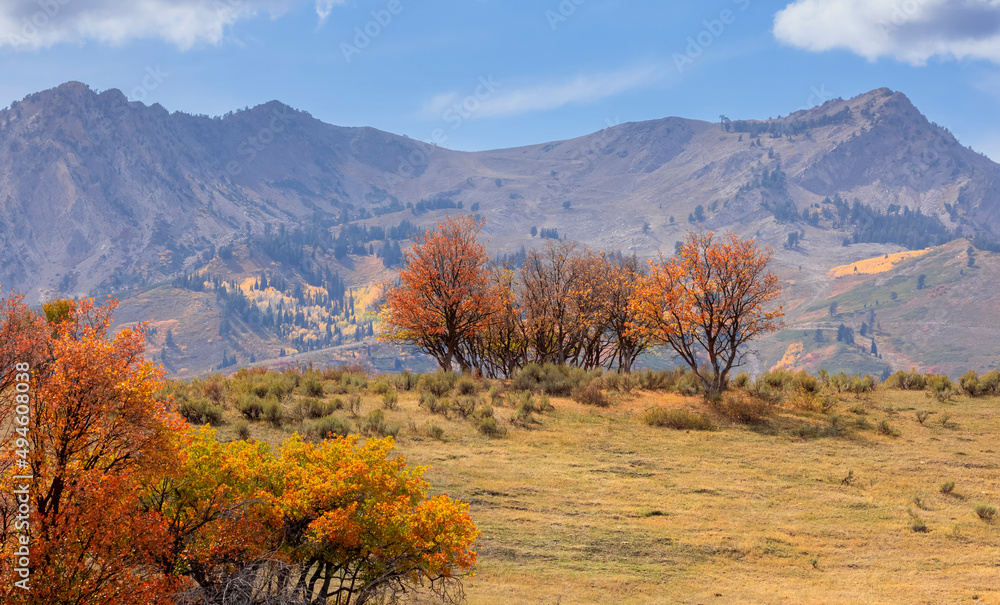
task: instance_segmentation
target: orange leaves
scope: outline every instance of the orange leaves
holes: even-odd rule
[[[211,428],[190,434],[185,453],[185,465],[172,487],[173,501],[162,509],[177,530],[174,535],[180,539],[177,560],[168,563],[175,568],[180,562],[200,584],[210,585],[252,566],[266,556],[277,556],[304,571],[319,563],[340,571],[336,582],[357,583],[353,590],[377,590],[374,579],[403,578],[410,581],[462,574],[476,563],[471,547],[478,534],[465,506],[445,496],[427,499],[428,484],[422,477],[423,468],[408,468],[402,457],[392,457],[393,439],[371,439],[359,446],[357,436],[326,440],[314,445],[295,435],[274,452],[267,445],[242,442],[218,443]],[[197,526],[179,521],[209,519],[209,523]]]
[[[48,306],[52,323],[34,319],[18,300],[7,301],[7,312],[0,330],[18,337],[0,344],[5,358],[11,355],[31,355],[29,447],[26,469],[4,469],[0,487],[5,494],[20,481],[14,475],[30,475],[33,590],[28,594],[11,589],[10,570],[4,566],[5,583],[0,588],[2,602],[142,604],[164,602],[177,579],[143,574],[145,581],[137,582],[135,573],[150,566],[164,549],[162,518],[142,511],[136,497],[143,485],[174,464],[170,436],[182,423],[176,415],[154,397],[162,372],[142,359],[143,337],[137,331],[124,331],[108,338],[113,301],[98,309],[91,300]],[[19,536],[6,530],[0,533],[0,556],[7,562]],[[2,391],[3,418],[9,418],[14,399],[9,388]],[[13,502],[3,501],[4,515],[9,515]],[[11,448],[10,434],[1,447]]]
[[[404,254],[405,266],[401,272],[398,287],[386,287],[386,300],[382,319],[384,326],[382,339],[415,345],[434,357],[447,370],[455,359],[463,368],[469,365],[463,354],[462,343],[481,330],[492,309],[492,300],[489,294],[488,258],[484,247],[476,239],[485,222],[463,215],[436,223],[435,230],[417,238],[412,248]]]
[[[51,307],[52,322],[46,323],[14,299],[0,312],[0,359],[15,365],[27,358],[31,371],[0,369],[0,421],[11,427],[20,384],[30,386],[30,424],[23,433],[6,432],[0,454],[0,603],[31,604],[167,605],[185,585],[207,603],[239,581],[254,589],[326,599],[331,582],[339,583],[343,593],[393,591],[408,583],[465,573],[476,561],[471,547],[478,534],[464,506],[443,496],[428,500],[421,468],[408,469],[402,457],[392,457],[393,440],[371,440],[360,446],[356,437],[311,444],[293,436],[276,453],[265,442],[218,442],[210,429],[190,430],[172,407],[156,398],[163,371],[143,359],[143,336],[137,328],[108,336],[114,302],[98,309],[91,300]],[[14,588],[14,563],[21,538],[14,525],[20,505],[13,493],[23,487],[29,493],[32,591]],[[15,447],[25,452],[25,467],[19,467]]]
[[[726,375],[731,368],[740,365],[747,352],[743,345],[761,335],[780,329],[783,325],[781,306],[767,311],[766,306],[781,293],[777,277],[766,269],[773,255],[769,249],[758,247],[752,239],[741,239],[732,233],[716,238],[713,233],[701,234],[691,233],[673,258],[650,262],[650,274],[642,280],[631,306],[636,315],[635,330],[671,347],[683,357],[705,384],[707,391],[718,392],[723,388]],[[711,380],[700,374],[699,367],[704,360],[713,369]]]

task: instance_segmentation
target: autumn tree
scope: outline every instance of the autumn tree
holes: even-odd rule
[[[521,287],[518,304],[526,324],[526,337],[536,362],[563,364],[574,357],[579,343],[576,338],[582,319],[575,304],[574,293],[579,275],[579,264],[574,261],[576,243],[561,240],[547,243],[544,250],[529,250],[521,271]]]
[[[760,248],[753,239],[742,239],[731,233],[718,237],[710,233],[690,233],[673,258],[650,261],[650,273],[643,278],[632,305],[638,321],[637,329],[646,333],[655,341],[668,345],[680,355],[702,382],[707,393],[716,394],[724,390],[729,370],[743,363],[748,352],[745,345],[753,339],[782,328],[782,307],[768,310],[768,304],[780,294],[779,278],[767,269],[773,253],[767,248]],[[711,374],[702,369],[702,361],[706,362]]]
[[[470,341],[482,329],[493,310],[492,299],[489,292],[490,277],[485,247],[477,240],[486,220],[477,221],[466,214],[437,222],[434,229],[417,238],[410,250],[405,253],[403,268],[400,272],[398,284],[386,287],[384,291],[385,302],[382,317],[384,330],[380,336],[383,340],[415,346],[435,358],[443,369],[451,370],[455,361],[464,370],[471,366],[467,353]]]
[[[642,277],[640,262],[636,256],[625,257],[619,254],[602,253],[600,266],[602,279],[599,292],[604,309],[605,328],[609,335],[611,346],[611,353],[607,365],[625,373],[629,373],[638,356],[648,349],[650,343],[644,331],[637,328],[640,320],[631,304],[637,293]]]
[[[408,468],[401,456],[391,456],[393,439],[371,439],[359,446],[356,437],[328,439],[313,445],[294,435],[274,452],[265,443],[217,442],[211,429],[200,429],[185,450],[184,470],[177,479],[148,493],[145,501],[165,514],[174,533],[170,558],[163,561],[165,568],[175,568],[194,579],[196,586],[182,594],[182,602],[219,605],[251,603],[334,603],[345,605],[394,601],[402,595],[425,587],[440,593],[460,588],[460,578],[474,566],[477,555],[471,548],[478,534],[468,514],[468,506],[444,495],[428,497],[422,468]]]
[[[0,390],[0,424],[8,429],[2,444],[3,474],[0,478],[0,516],[4,521],[0,535],[0,566],[4,580],[0,588],[1,602],[55,605],[90,603],[113,605],[167,603],[178,582],[175,576],[154,573],[153,562],[163,543],[160,519],[141,510],[136,495],[143,485],[154,480],[173,464],[170,436],[183,425],[176,413],[154,396],[163,372],[143,359],[144,337],[138,329],[124,330],[108,336],[114,300],[98,308],[91,299],[47,306],[52,324],[34,316],[19,300],[9,301],[0,333],[14,338],[0,341],[3,362],[13,362],[19,384]],[[14,585],[14,556],[25,534],[8,522],[19,517],[28,508],[30,591]],[[14,493],[26,493],[28,502],[14,498]]]
[[[484,328],[471,340],[470,363],[485,375],[492,378],[511,376],[517,369],[528,363],[530,351],[526,335],[526,324],[518,306],[516,272],[504,263],[491,267],[490,277],[493,309]]]

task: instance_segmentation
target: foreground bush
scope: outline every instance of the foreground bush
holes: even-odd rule
[[[726,391],[713,404],[719,413],[733,421],[745,424],[761,424],[767,421],[773,410],[773,404],[766,400],[749,393],[741,391]]]
[[[221,444],[209,430],[194,435],[180,473],[186,480],[165,492],[153,488],[146,499],[152,510],[176,519],[203,518],[215,520],[192,531],[186,528],[173,537],[180,550],[161,564],[184,571],[195,583],[182,597],[189,602],[221,603],[237,589],[248,589],[246,603],[297,603],[307,595],[305,602],[392,602],[426,582],[437,584],[454,581],[475,564],[476,556],[471,547],[478,534],[464,505],[445,496],[427,497],[429,485],[422,477],[422,470],[407,468],[402,456],[392,456],[393,439],[370,439],[361,447],[356,437],[330,439],[314,445],[293,436],[274,453],[267,444],[238,441]]]
[[[596,372],[570,366],[550,364],[540,365],[530,362],[515,373],[510,383],[510,389],[517,391],[530,391],[541,392],[555,396],[569,396],[576,390],[585,387],[597,376]]]
[[[959,382],[962,390],[965,394],[971,397],[977,397],[991,395],[1000,395],[1000,371],[993,370],[984,374],[980,377],[974,370],[970,370],[961,377]]]
[[[681,430],[714,430],[714,425],[708,417],[703,414],[697,414],[681,409],[668,409],[661,406],[656,406],[648,409],[642,414],[642,419],[645,424],[652,426],[661,426]]]
[[[573,393],[573,399],[580,403],[587,405],[591,405],[599,407],[607,407],[611,405],[611,402],[596,383],[592,383],[580,389]]]

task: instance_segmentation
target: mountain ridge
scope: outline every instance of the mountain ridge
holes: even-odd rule
[[[320,278],[365,290],[376,275],[384,276],[416,228],[458,208],[484,216],[491,253],[510,254],[542,242],[532,231],[578,240],[582,245],[651,257],[670,249],[691,229],[733,229],[775,249],[775,266],[783,273],[809,272],[810,298],[825,300],[823,276],[830,267],[908,247],[941,244],[959,236],[974,237],[982,248],[1000,239],[1000,166],[962,145],[944,128],[929,122],[904,94],[883,87],[849,99],[838,99],[776,119],[704,121],[675,117],[613,125],[582,137],[503,149],[472,152],[453,151],[369,127],[335,127],[276,100],[216,117],[197,116],[131,101],[116,89],[97,92],[77,81],[28,96],[0,112],[0,236],[9,244],[0,253],[0,284],[25,293],[30,304],[57,297],[111,293],[132,300],[173,279],[188,280],[212,267],[215,280],[242,280],[281,271],[316,286]],[[240,319],[238,331],[215,345],[250,354],[239,338],[257,330],[256,360],[293,347],[265,327]],[[354,299],[331,304],[323,316],[370,331],[369,321],[344,311]],[[226,324],[226,303],[200,299]],[[235,248],[238,260],[222,262]],[[379,270],[366,257],[383,262]]]

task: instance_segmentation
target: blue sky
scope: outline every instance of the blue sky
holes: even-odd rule
[[[883,85],[904,92],[931,120],[949,128],[961,142],[1000,160],[1000,4],[995,0],[723,0],[666,2],[611,0],[107,0],[4,0],[0,9],[0,106],[72,79],[100,90],[117,87],[132,99],[191,113],[215,115],[277,99],[334,125],[374,127],[456,149],[475,150],[522,145],[585,135],[611,124],[673,116],[703,119],[776,117],[836,97],[850,97]]]

